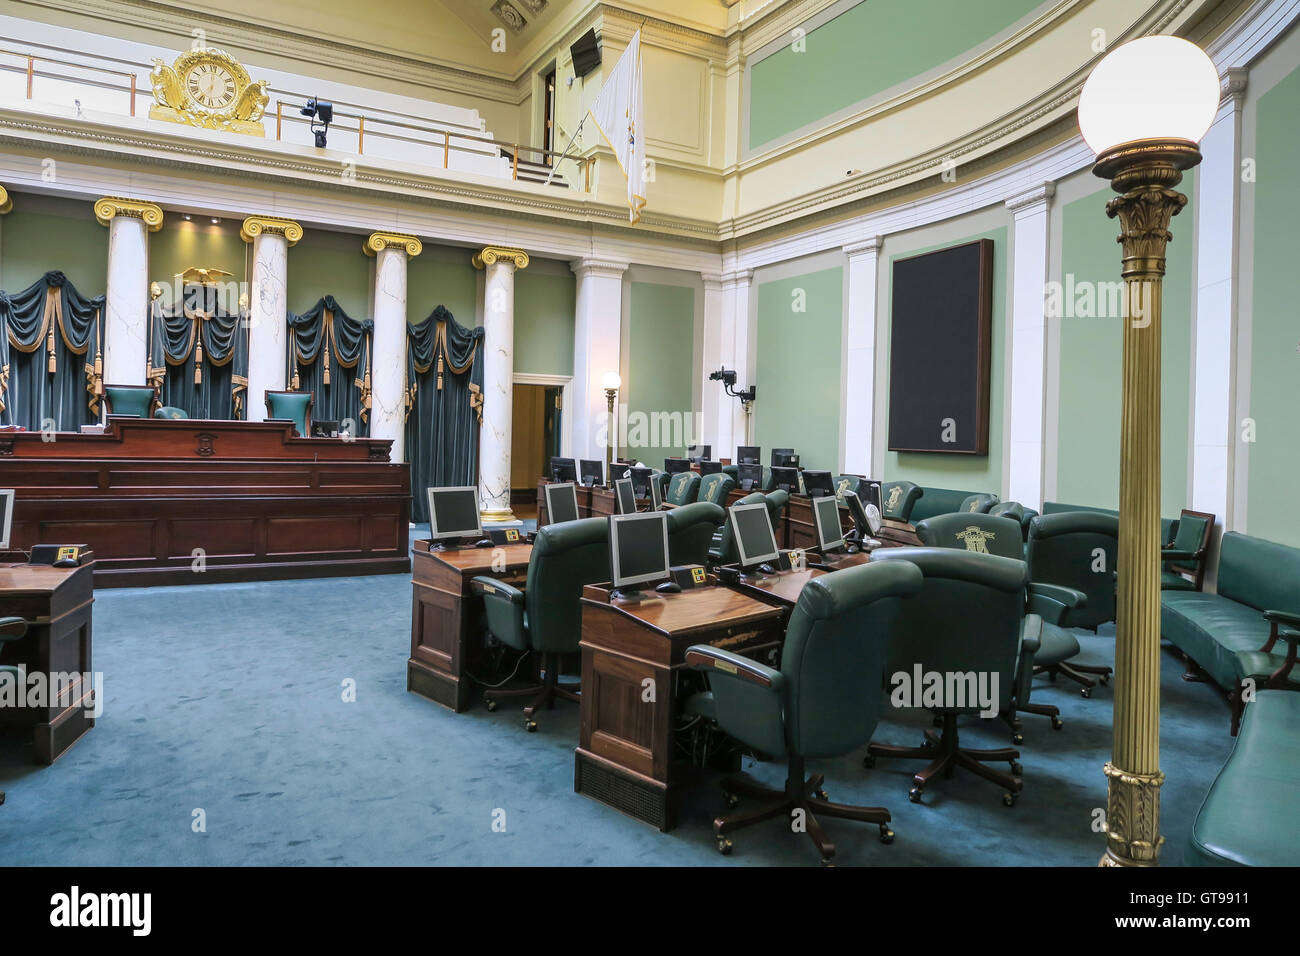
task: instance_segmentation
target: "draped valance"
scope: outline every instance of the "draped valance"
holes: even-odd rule
[[[420,381],[436,364],[436,390],[442,390],[447,369],[456,376],[475,371],[477,350],[484,337],[484,328],[469,329],[459,324],[444,306],[439,305],[424,321],[408,325],[408,368],[405,406],[408,419],[415,403]],[[482,366],[477,364],[477,374],[471,374],[466,386],[470,395],[470,402],[480,425],[482,421]]]
[[[167,309],[156,300],[151,305],[149,328],[150,349],[147,379],[158,391],[162,404],[182,408],[193,418],[240,419],[245,417],[248,365],[248,329],[243,313],[232,313],[221,303],[216,286],[192,284],[185,286],[179,303]]]
[[[293,390],[311,390],[316,394],[312,418],[342,421],[350,418],[358,424],[355,434],[367,436],[371,394],[371,353],[374,321],[353,319],[331,295],[325,295],[309,310],[299,315],[289,314],[288,379]]]

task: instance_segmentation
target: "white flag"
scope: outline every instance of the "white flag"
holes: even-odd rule
[[[645,186],[645,138],[642,120],[642,69],[640,49],[641,32],[637,30],[589,111],[613,152],[627,178],[630,220],[633,225],[639,222],[641,209],[646,205]]]

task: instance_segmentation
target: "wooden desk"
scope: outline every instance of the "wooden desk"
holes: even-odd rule
[[[685,648],[703,642],[752,655],[779,646],[784,634],[785,609],[728,588],[703,587],[674,594],[648,594],[641,603],[610,602],[610,585],[592,585],[584,589],[582,616],[582,689],[580,739],[575,755],[575,789],[667,832],[675,823],[675,789],[682,771],[682,759],[674,753],[676,719],[682,698],[703,685],[698,675],[683,668]],[[647,688],[653,688],[653,700],[646,701]]]
[[[810,567],[824,568],[829,571],[841,570],[869,563],[872,552],[863,550],[856,553],[850,554],[842,552],[831,554],[809,554],[808,559]]]
[[[470,579],[484,574],[523,589],[533,545],[522,543],[490,548],[466,548],[458,550],[430,551],[430,540],[415,541],[413,560],[413,594],[410,657],[408,661],[408,690],[458,712],[464,711],[469,705],[471,682],[468,673],[478,646],[476,639],[478,614],[470,592]],[[501,561],[493,568],[494,557],[500,555]]]
[[[880,531],[875,537],[886,546],[924,546],[910,523],[889,518],[882,518],[882,527]]]
[[[818,544],[812,510],[812,499],[804,495],[796,494],[790,496],[785,512],[786,542],[782,547],[808,549],[815,548]],[[854,525],[847,507],[839,507],[839,515],[842,532],[853,531]]]
[[[580,518],[601,517],[618,514],[616,496],[613,490],[602,486],[586,488],[579,484],[575,486],[575,494]],[[549,522],[545,499],[545,486],[550,483],[547,479],[540,479],[537,487],[538,528],[546,526]],[[649,508],[649,499],[637,499],[638,507],[644,509]]]
[[[803,588],[811,580],[830,572],[823,568],[811,566],[803,570],[779,571],[758,581],[752,578],[744,578],[728,587],[762,601],[788,607],[794,607]]]
[[[93,553],[85,552],[81,567],[65,569],[16,563],[21,554],[0,553],[0,615],[23,617],[29,624],[24,638],[4,643],[0,663],[25,666],[27,674],[42,673],[48,683],[53,674],[68,674],[57,700],[48,695],[42,707],[0,707],[0,724],[33,724],[34,757],[38,763],[50,764],[96,724],[89,712],[96,706],[92,665],[92,614],[95,561]]]

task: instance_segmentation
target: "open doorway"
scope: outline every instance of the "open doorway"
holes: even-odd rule
[[[516,383],[513,387],[513,402],[511,468],[511,504],[535,506],[538,480],[549,473],[549,458],[560,455],[561,421],[563,412],[562,388],[558,386]]]

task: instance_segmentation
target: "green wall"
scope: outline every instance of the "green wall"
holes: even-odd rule
[[[558,275],[535,271],[531,268],[515,273],[514,366],[516,371],[536,374],[573,375],[573,366],[576,304],[576,280],[572,274]],[[687,306],[686,316],[692,316],[694,298]]]
[[[333,295],[339,306],[353,318],[361,320],[372,318],[370,281],[374,260],[364,254],[363,247],[365,237],[359,234],[342,233],[308,228],[302,239],[288,250],[287,308],[297,315],[309,310],[324,295]]]
[[[1074,317],[1067,313],[1059,319],[1060,341],[1056,501],[1118,509],[1119,493],[1123,319],[1088,317],[1076,314],[1087,310],[1076,291]],[[1190,504],[1187,483],[1191,405],[1192,310],[1194,291],[1194,214],[1191,201],[1171,223],[1174,240],[1169,245],[1162,314],[1161,510],[1165,516],[1175,515]],[[1118,222],[1107,217],[1104,206],[1113,193],[1102,185],[1097,191],[1063,206],[1061,282],[1068,293],[1068,276],[1073,274],[1076,290],[1084,283],[1112,283],[1120,281],[1121,247],[1117,244]],[[1190,197],[1194,194],[1194,176],[1188,173],[1178,189]]]
[[[768,281],[757,284],[756,384],[759,396],[754,405],[754,443],[762,447],[765,465],[770,459],[770,448],[791,447],[800,455],[802,467],[838,471],[842,407],[841,374],[843,307],[843,268],[837,267],[788,278]],[[798,290],[802,290],[803,312],[796,311]]]
[[[224,221],[213,225],[209,219],[201,217],[188,221],[176,214],[168,214],[160,231],[150,236],[149,253],[149,277],[151,282],[171,283],[176,275],[191,267],[217,269],[230,273],[233,278],[226,281],[245,282],[246,278],[247,253],[251,247],[240,238],[238,221]]]
[[[1004,425],[1005,351],[1011,319],[1007,303],[1008,231],[1005,227],[989,231],[927,247],[902,251],[890,257],[888,265],[886,305],[883,314],[886,343],[884,355],[890,355],[888,342],[891,331],[892,301],[892,265],[895,260],[982,239],[990,239],[994,243],[989,403],[988,455],[951,454],[885,451],[883,475],[886,480],[908,480],[923,486],[999,494],[1002,484],[1002,463],[1004,444]],[[878,420],[888,443],[889,399],[889,362],[887,358],[880,366],[885,390]]]
[[[1300,247],[1295,228],[1300,219],[1300,196],[1292,166],[1300,144],[1300,70],[1296,70],[1258,99],[1257,111],[1257,178],[1255,196],[1253,304],[1250,355],[1250,415],[1256,422],[1256,439],[1248,449],[1247,519],[1249,532],[1280,542],[1300,546],[1300,511],[1295,504],[1295,485],[1300,472],[1300,347],[1300,322],[1297,318],[1295,284],[1296,262]],[[1237,422],[1235,440],[1242,442],[1242,428]]]
[[[628,440],[634,445],[627,452],[652,467],[661,468],[665,457],[679,457],[685,454],[686,430],[692,426],[693,358],[695,290],[690,287],[631,281],[628,323],[627,377],[621,402],[627,405]],[[648,416],[644,444],[638,446],[634,418],[636,412]],[[669,413],[668,423],[680,423],[675,427],[651,427],[653,413]]]
[[[468,249],[436,246],[425,244],[421,254],[408,262],[407,289],[407,318],[412,323],[422,322],[439,305],[443,305],[461,325],[472,329],[476,324],[477,273],[472,264],[472,254]]]
[[[805,51],[795,52],[793,41],[752,65],[750,76],[748,147],[752,150],[939,66],[990,39],[1042,4],[1040,0],[895,0],[865,0],[805,35]]]
[[[91,201],[12,193],[13,210],[0,218],[0,289],[10,292],[17,292],[29,286],[49,270],[62,270],[81,294],[92,297],[104,293],[106,286],[108,229],[96,222]]]

